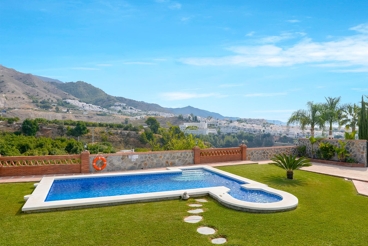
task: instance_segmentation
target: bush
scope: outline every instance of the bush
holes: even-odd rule
[[[104,142],[102,143],[88,144],[87,146],[87,150],[92,154],[97,154],[102,152],[103,153],[116,153],[116,151],[113,147],[111,143],[107,142]]]
[[[135,148],[134,151],[137,152],[151,152],[151,149],[145,148]]]
[[[306,157],[306,146],[304,145],[300,145],[302,146],[297,146],[297,152],[299,157]]]
[[[317,152],[317,155],[320,159],[329,160],[332,158],[335,153],[335,149],[334,147],[331,143],[327,142],[323,142],[319,144],[319,148]]]
[[[351,163],[358,163],[355,159],[351,157],[347,157],[346,160],[346,162]]]
[[[351,155],[347,152],[349,151],[346,149],[347,142],[344,142],[340,140],[338,140],[340,146],[338,147],[334,147],[335,150],[338,158],[340,162],[341,161],[346,161],[346,157],[347,158]]]

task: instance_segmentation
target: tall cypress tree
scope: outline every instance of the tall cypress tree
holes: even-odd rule
[[[359,129],[358,133],[359,139],[364,140],[362,139],[368,140],[368,121],[367,114],[365,106],[365,103],[362,96],[361,108],[359,120]]]

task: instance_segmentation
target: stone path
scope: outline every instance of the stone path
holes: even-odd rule
[[[216,233],[216,229],[214,228],[209,227],[205,226],[201,226],[197,228],[197,232],[203,235],[212,235]],[[202,216],[197,215],[193,215],[185,218],[184,219],[185,222],[190,223],[196,223],[200,222],[203,218]],[[199,203],[204,203],[209,202],[205,199],[196,199],[194,200],[198,203],[192,203],[187,205],[190,207],[202,207],[203,205]],[[227,242],[227,239],[222,237],[219,237],[211,239],[212,244],[223,244]],[[205,211],[202,209],[195,209],[193,210],[188,210],[188,213],[195,214],[203,213]]]
[[[358,194],[368,196],[368,168],[354,167],[348,167],[331,165],[316,163],[317,162],[312,162],[312,166],[302,168],[301,170],[318,173],[334,176],[348,179],[353,181],[353,183],[358,193]]]

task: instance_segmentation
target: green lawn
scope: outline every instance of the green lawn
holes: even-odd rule
[[[177,200],[157,202],[121,205],[117,206],[28,214],[24,214],[20,212],[24,203],[23,196],[32,192],[34,183],[0,184],[0,245],[211,245],[209,236],[198,235],[196,228],[200,225],[208,225],[218,229],[218,235],[226,236],[229,242],[224,245],[364,245],[368,244],[367,222],[368,197],[358,196],[352,183],[343,179],[301,171],[295,171],[293,180],[287,180],[285,171],[271,165],[242,165],[221,167],[219,169],[265,183],[274,188],[290,192],[299,198],[298,208],[292,211],[268,214],[258,214],[241,212],[225,208],[214,200],[208,197],[209,202],[204,204],[204,220],[197,224],[190,224],[183,222],[183,218],[189,214],[185,211],[190,209],[187,205],[194,200],[184,201]]]

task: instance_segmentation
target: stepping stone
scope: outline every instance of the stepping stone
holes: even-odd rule
[[[199,227],[197,230],[197,232],[203,235],[210,235],[215,233],[216,232],[213,228],[207,227]]]
[[[224,238],[216,238],[211,240],[212,244],[223,244],[227,242],[228,241]]]
[[[202,204],[190,204],[187,206],[194,207],[202,207]]]
[[[205,199],[195,199],[195,201],[200,202],[209,202]]]
[[[188,213],[195,214],[202,213],[205,211],[202,209],[195,209],[193,210],[189,210]]]
[[[197,223],[203,219],[203,217],[201,216],[189,216],[185,218],[184,221],[188,223]]]

